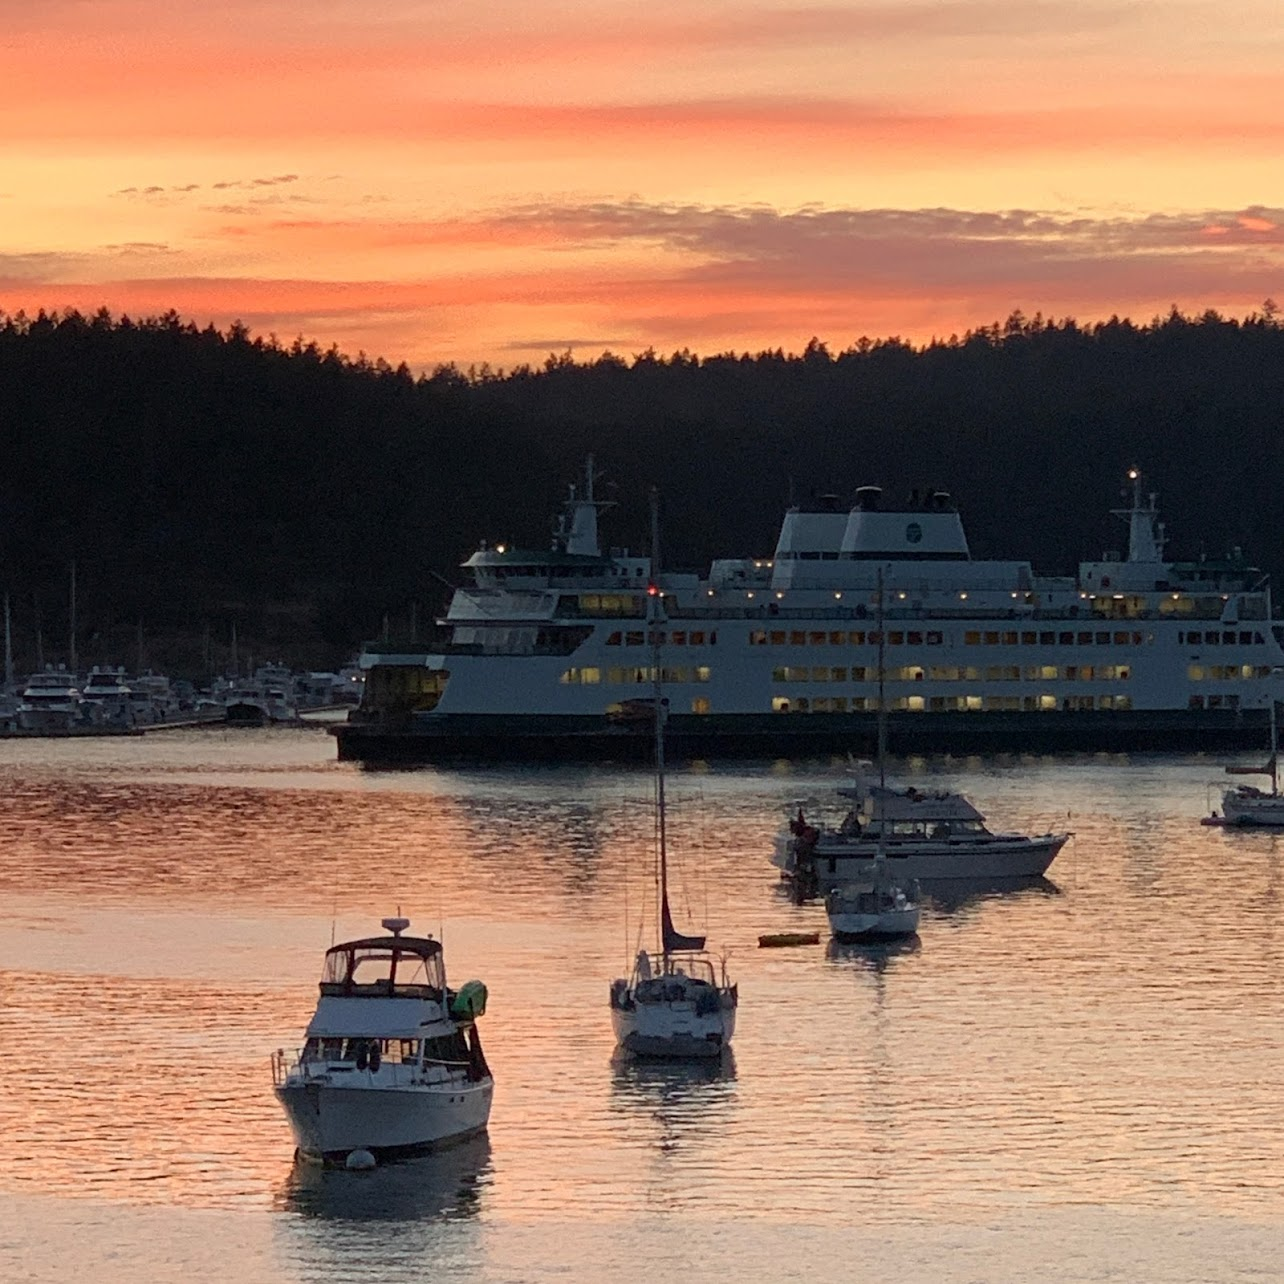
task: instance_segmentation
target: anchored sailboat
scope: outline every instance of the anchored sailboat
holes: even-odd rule
[[[857,880],[838,884],[830,889],[826,897],[826,910],[833,936],[840,941],[884,940],[912,935],[917,931],[920,915],[918,886],[916,881],[901,878],[888,868],[886,848],[886,823],[879,825],[876,849],[870,867]],[[881,796],[886,797],[887,726],[884,670],[885,650],[883,618],[883,574],[880,567],[877,575],[879,708],[878,713],[878,766]]]
[[[1278,735],[1276,704],[1273,698],[1270,704],[1270,757],[1262,766],[1227,766],[1224,772],[1234,775],[1262,775],[1270,777],[1270,790],[1266,791],[1256,786],[1244,785],[1226,789],[1222,797],[1222,824],[1232,826],[1284,827],[1284,799],[1279,790]],[[1210,820],[1218,820],[1215,814]]]
[[[705,952],[706,937],[686,934],[675,928],[668,896],[664,736],[667,705],[664,698],[661,666],[663,606],[658,580],[658,520],[654,493],[652,497],[652,562],[647,614],[652,652],[656,832],[657,838],[659,949],[654,955],[642,950],[637,954],[631,978],[617,978],[610,987],[610,1005],[617,1044],[635,1055],[681,1058],[718,1057],[733,1039],[738,999],[737,987],[728,982],[724,961],[716,977],[713,962]]]

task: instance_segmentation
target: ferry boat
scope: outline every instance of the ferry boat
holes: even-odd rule
[[[661,575],[669,750],[674,757],[769,756],[872,751],[876,732],[881,644],[889,749],[895,753],[1247,747],[1262,740],[1284,657],[1284,625],[1274,622],[1267,578],[1240,556],[1194,562],[1170,561],[1156,500],[1134,469],[1120,515],[1128,525],[1128,549],[1080,564],[1077,577],[1041,576],[1028,561],[972,559],[959,510],[945,491],[923,491],[896,505],[876,486],[861,487],[850,506],[833,497],[787,510],[772,557],[717,560],[705,574]],[[538,552],[485,543],[462,564],[467,578],[439,623],[447,641],[432,647],[372,643],[360,657],[366,676],[361,704],[334,730],[340,758],[381,762],[505,757],[647,758],[650,718],[631,716],[652,683],[646,604],[651,559],[601,547],[592,460],[581,485],[572,488],[551,547]],[[883,628],[875,619],[881,581]]]

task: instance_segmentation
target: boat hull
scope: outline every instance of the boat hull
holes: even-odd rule
[[[1026,880],[1044,875],[1066,842],[1069,834],[1051,834],[1033,837],[1017,836],[1010,838],[998,836],[983,843],[925,841],[899,844],[889,839],[884,851],[888,871],[896,880],[917,880],[924,883],[961,879],[979,881]],[[816,888],[822,892],[867,877],[878,846],[871,841],[860,845],[838,841],[826,842],[824,837],[815,849],[813,860]],[[779,843],[773,861],[787,878],[798,874],[792,843]]]
[[[920,913],[917,905],[903,908],[864,913],[855,911],[830,911],[828,916],[832,935],[841,943],[893,939],[913,935],[918,929]]]
[[[1223,812],[1226,825],[1236,827],[1284,828],[1284,796],[1269,796],[1256,798],[1240,799],[1228,794],[1223,801]]]
[[[892,713],[888,719],[888,753],[897,754],[1104,752],[1199,750],[1206,753],[1259,746],[1266,723],[1264,710],[1173,710],[941,713]],[[336,738],[339,759],[374,765],[463,761],[649,761],[654,747],[650,726],[612,724],[602,715],[428,713],[404,719],[384,719],[356,710],[348,720],[329,729]],[[876,717],[871,714],[724,714],[694,715],[673,713],[666,722],[666,751],[671,760],[718,758],[796,758],[820,755],[873,754],[877,743]]]
[[[334,1085],[315,1081],[283,1084],[274,1090],[286,1114],[300,1156],[322,1162],[340,1162],[353,1150],[367,1150],[381,1160],[426,1152],[483,1131],[487,1127],[493,1094],[493,1081],[488,1078],[477,1083],[430,1085],[390,1088]]]
[[[692,1004],[658,1004],[637,1004],[633,1009],[612,1008],[613,1025],[618,1046],[631,1055],[651,1058],[706,1059],[718,1057],[731,1042],[734,1034],[736,1011],[735,1006],[724,1006],[717,1012],[705,1015],[696,1015]]]

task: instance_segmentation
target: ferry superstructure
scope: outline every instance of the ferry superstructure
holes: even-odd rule
[[[655,587],[662,596],[668,733],[675,755],[712,756],[867,751],[873,743],[882,679],[892,751],[967,752],[1008,749],[1222,748],[1259,743],[1284,672],[1284,626],[1274,621],[1268,579],[1239,555],[1217,561],[1169,561],[1156,501],[1134,470],[1126,493],[1127,551],[1080,564],[1078,577],[1039,576],[1028,561],[973,560],[958,509],[945,491],[916,492],[906,504],[890,504],[878,487],[861,487],[850,507],[833,497],[787,511],[772,558],[716,560],[706,575],[665,573]],[[652,680],[646,606],[652,571],[649,558],[601,549],[591,460],[583,484],[572,489],[551,548],[540,552],[484,544],[462,565],[470,581],[455,592],[441,626],[450,640],[432,649],[371,644],[360,658],[367,678],[362,704],[336,731],[341,757],[374,761],[517,756],[645,756],[649,742],[648,693]]]

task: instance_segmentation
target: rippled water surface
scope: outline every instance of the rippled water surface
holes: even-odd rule
[[[617,1279],[1228,1280],[1275,1278],[1284,1255],[1284,1065],[1281,1045],[1284,837],[1201,828],[1221,763],[1193,758],[981,759],[898,763],[902,780],[962,788],[999,827],[1069,827],[1076,834],[1042,883],[1016,890],[965,889],[934,897],[915,941],[896,949],[827,948],[823,908],[785,900],[768,860],[772,837],[792,799],[825,796],[842,777],[835,763],[712,764],[673,773],[671,823],[681,921],[706,928],[742,989],[734,1059],[695,1071],[614,1060],[606,988],[631,957],[651,894],[650,777],[632,767],[369,771],[338,762],[323,731],[180,732],[85,742],[0,741],[0,1280],[56,1280],[92,1270],[97,1282],[229,1277],[244,1281]],[[270,1092],[269,1052],[294,1045],[311,1012],[323,949],[400,908],[420,931],[443,932],[452,982],[480,976],[491,992],[483,1033],[497,1085],[489,1136],[441,1155],[360,1175],[295,1170],[288,1131]],[[760,932],[820,929],[821,946],[761,951]]]

